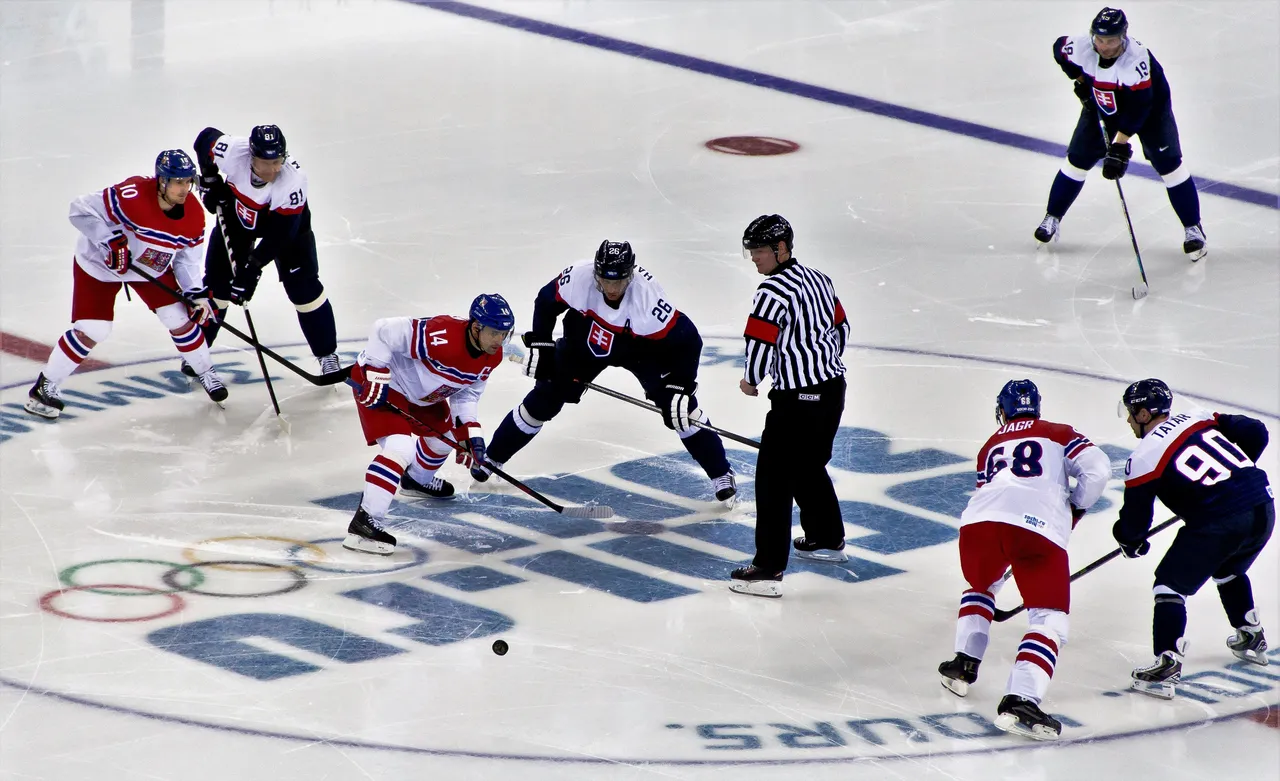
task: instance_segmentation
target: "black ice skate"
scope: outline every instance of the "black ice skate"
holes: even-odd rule
[[[182,359],[180,365],[180,370],[182,374],[192,379],[198,379],[198,374],[190,364],[184,359]]]
[[[942,677],[941,682],[943,686],[956,695],[962,697],[966,697],[970,685],[976,682],[978,675],[978,670],[981,660],[957,651],[955,658],[939,665],[938,671]]]
[[[1038,740],[1057,740],[1061,733],[1061,724],[1058,720],[1043,712],[1034,701],[1015,695],[1010,694],[1001,699],[997,709],[998,714],[994,722],[995,726],[1004,731]]]
[[[25,411],[38,416],[52,420],[58,418],[65,405],[61,400],[58,386],[49,380],[41,373],[29,391],[29,397],[24,406]]]
[[[1182,656],[1174,651],[1165,651],[1150,665],[1132,670],[1132,689],[1160,699],[1173,699],[1176,692],[1176,686],[1179,682],[1182,669]]]
[[[223,402],[228,398],[228,392],[215,370],[212,368],[198,376],[198,380],[205,390],[211,400],[218,404],[221,408]]]
[[[842,538],[836,546],[811,541],[802,536],[793,540],[793,547],[798,557],[810,560],[828,563],[844,563],[848,561],[848,557],[845,551],[845,542]]]
[[[1200,224],[1196,224],[1185,228],[1184,241],[1183,246],[1184,252],[1192,262],[1196,262],[1207,254],[1207,241],[1206,236]]]
[[[737,497],[735,474],[731,471],[723,475],[712,480],[716,500],[720,502],[727,508],[732,508],[736,505]]]
[[[400,493],[419,498],[450,499],[455,495],[455,489],[450,483],[438,477],[434,477],[426,484],[419,483],[406,472],[401,478],[400,487]]]
[[[1042,244],[1046,244],[1054,240],[1058,239],[1060,222],[1058,218],[1048,214],[1044,218],[1035,231],[1034,234],[1035,239]]]
[[[355,551],[380,555],[389,555],[394,552],[396,544],[396,538],[379,527],[361,506],[356,512],[348,528],[348,534],[343,543],[343,547]]]
[[[778,598],[782,596],[782,572],[770,573],[765,572],[751,565],[732,570],[729,587],[732,592],[772,598]]]
[[[1261,625],[1239,627],[1233,635],[1227,639],[1227,646],[1238,659],[1264,666],[1268,665],[1269,661],[1266,655],[1268,648]]]

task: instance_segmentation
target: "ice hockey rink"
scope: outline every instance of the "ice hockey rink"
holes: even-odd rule
[[[978,685],[963,701],[940,687],[935,667],[950,656],[961,581],[955,539],[978,448],[993,429],[993,398],[1006,379],[1030,377],[1042,387],[1045,417],[1077,426],[1121,465],[1136,441],[1114,411],[1125,384],[1152,375],[1168,381],[1178,403],[1258,416],[1280,434],[1280,65],[1277,2],[1124,3],[1133,36],[1150,45],[1169,76],[1187,163],[1199,181],[1209,257],[1191,265],[1162,184],[1138,157],[1122,182],[1152,290],[1141,303],[1129,295],[1138,273],[1115,187],[1094,172],[1053,245],[1038,250],[1032,236],[1079,107],[1050,53],[1055,37],[1085,31],[1100,2],[400,2],[396,0],[3,0],[0,20],[0,778],[17,781],[495,779],[1161,779],[1280,779],[1280,667],[1241,664],[1223,645],[1230,629],[1211,586],[1189,601],[1189,648],[1180,695],[1167,703],[1128,692],[1129,670],[1150,660],[1151,573],[1174,532],[1157,536],[1152,556],[1111,562],[1074,584],[1071,633],[1044,706],[1066,725],[1055,745],[1003,734],[991,724],[1026,619],[996,625]],[[559,502],[612,505],[612,523],[562,517],[497,484],[474,485],[452,461],[444,472],[465,494],[451,503],[398,502],[391,521],[404,545],[388,560],[340,548],[369,460],[350,395],[270,367],[289,430],[274,421],[254,354],[224,331],[215,357],[232,392],[224,412],[180,376],[172,344],[142,304],[119,299],[113,336],[64,387],[69,413],[53,424],[23,414],[24,395],[68,321],[75,233],[65,217],[70,199],[149,170],[159,149],[190,146],[207,124],[243,136],[257,123],[278,123],[307,174],[323,278],[349,362],[377,317],[462,313],[478,292],[503,293],[526,328],[537,288],[606,239],[625,239],[706,339],[698,398],[719,427],[758,438],[768,403],[740,394],[742,327],[758,277],[738,249],[742,228],[759,213],[782,213],[796,228],[796,257],[831,274],[853,325],[847,406],[833,467],[852,557],[846,568],[792,562],[781,601],[730,594],[724,579],[751,554],[753,453],[730,442],[745,501],[727,512],[659,417],[592,392],[550,424],[507,468]],[[314,373],[291,306],[269,270],[251,306],[260,338]],[[1071,540],[1073,571],[1108,552],[1123,483],[1117,479]],[[496,371],[479,409],[490,432],[531,386],[512,363]],[[1273,541],[1252,571],[1262,622],[1280,640],[1280,583]],[[754,157],[710,149],[706,142],[734,135],[782,139],[798,150]],[[638,395],[631,376],[610,369],[600,384]],[[1261,463],[1277,478],[1274,444]],[[998,604],[1020,603],[1011,585]]]

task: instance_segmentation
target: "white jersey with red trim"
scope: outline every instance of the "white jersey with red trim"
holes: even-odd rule
[[[662,287],[643,266],[636,265],[633,276],[619,305],[615,308],[608,304],[596,284],[593,261],[583,261],[564,270],[557,282],[556,296],[563,303],[614,333],[630,333],[636,336],[651,339],[661,339],[669,332],[679,317],[679,313],[667,300]]]
[[[182,290],[191,291],[201,288],[204,271],[203,257],[196,250],[204,241],[205,213],[194,193],[188,194],[181,216],[175,219],[161,209],[157,195],[157,180],[153,177],[135,176],[105,189],[78,197],[70,203],[69,219],[79,232],[75,258],[78,265],[93,278],[108,282],[144,282],[144,277],[132,271],[119,274],[107,267],[108,241],[118,233],[126,236],[133,264],[146,268],[151,275],[159,276],[171,267]]]
[[[446,315],[429,318],[394,317],[376,320],[366,346],[356,360],[363,366],[373,365],[391,370],[390,386],[415,404],[427,406],[448,400],[453,416],[468,424],[477,424],[477,406],[489,375],[502,359],[502,349],[493,355],[483,354],[474,357],[467,348],[466,320]]]
[[[1111,476],[1110,458],[1071,426],[1032,418],[1018,418],[1001,427],[983,446],[977,459],[977,487],[961,517],[961,526],[982,521],[1003,522],[1031,530],[1066,548],[1072,526],[1071,505],[1087,509],[1097,501]],[[1074,489],[1068,483],[1069,476],[1077,479]]]
[[[295,215],[301,213],[307,201],[307,177],[292,155],[286,157],[284,165],[273,182],[261,182],[253,176],[251,166],[252,156],[248,138],[223,135],[215,141],[212,148],[214,161],[236,198],[236,216],[243,227],[251,232],[257,230],[261,213],[269,209],[285,215]],[[230,215],[223,214],[224,219],[231,219]]]

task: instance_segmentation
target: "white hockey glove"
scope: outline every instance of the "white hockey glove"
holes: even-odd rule
[[[192,291],[187,291],[187,295],[191,302],[189,309],[189,318],[202,327],[208,323],[217,321],[216,307],[210,296],[207,287]]]

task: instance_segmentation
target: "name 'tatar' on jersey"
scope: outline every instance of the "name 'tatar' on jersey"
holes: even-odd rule
[[[484,353],[473,355],[467,347],[467,320],[445,315],[428,318],[399,317],[381,319],[375,322],[366,346],[358,358],[358,364],[390,368],[391,388],[418,405],[427,406],[449,400],[453,416],[465,423],[477,423],[477,405],[489,375],[502,359],[502,349],[492,356]]]

